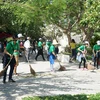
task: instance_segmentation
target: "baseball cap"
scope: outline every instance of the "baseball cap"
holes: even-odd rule
[[[100,45],[100,40],[98,40],[97,43],[97,45]]]

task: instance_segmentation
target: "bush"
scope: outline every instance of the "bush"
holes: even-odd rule
[[[51,96],[47,96],[33,97],[34,98],[30,97],[26,97],[21,100],[88,100],[87,95],[83,94],[73,95],[67,94],[69,95],[65,95]]]
[[[70,94],[65,95],[51,96],[42,96],[30,97],[26,97],[21,99],[24,100],[100,100],[100,93],[96,93],[98,94],[92,94],[88,95],[84,94],[70,95]]]
[[[96,44],[97,40],[100,40],[100,32],[96,32],[96,34],[95,32],[92,39],[91,37],[90,44],[92,48],[94,48],[92,47]]]
[[[90,46],[88,49],[87,47],[87,53],[88,55],[92,55],[93,54],[92,49]]]
[[[100,100],[100,93],[98,93],[96,94],[90,95],[88,100]]]
[[[86,59],[89,60],[93,60],[93,56],[91,55],[86,55]]]

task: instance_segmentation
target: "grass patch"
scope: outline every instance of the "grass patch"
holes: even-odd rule
[[[42,96],[30,97],[26,97],[21,100],[88,100],[87,95],[83,94],[73,95],[67,94],[69,95],[65,95],[51,96]]]
[[[50,96],[41,96],[29,97],[25,97],[21,99],[24,100],[100,100],[100,93],[96,93],[98,94],[92,94],[88,95],[84,94],[70,95],[71,94],[64,95]]]

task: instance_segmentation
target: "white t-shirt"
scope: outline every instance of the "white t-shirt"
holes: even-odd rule
[[[26,48],[30,48],[31,47],[30,42],[29,40],[26,40],[24,44],[25,49]]]

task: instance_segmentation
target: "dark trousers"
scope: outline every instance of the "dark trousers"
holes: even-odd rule
[[[34,46],[32,49],[32,54],[34,50],[35,54],[36,54],[36,48]]]
[[[93,59],[94,63],[94,66],[96,66],[97,58],[95,55]]]
[[[85,69],[86,67],[86,60],[84,56],[83,58],[82,56],[81,61],[79,64],[79,68],[81,68],[82,61],[83,61],[83,65]]]
[[[94,66],[97,66],[97,70],[98,69],[100,58],[100,52],[97,52],[95,57],[94,58]]]
[[[72,59],[73,57],[76,61],[76,49],[72,49]]]
[[[41,55],[44,61],[45,59],[43,53],[43,49],[39,49],[37,54],[35,58],[37,61],[38,56]]]
[[[15,63],[15,59],[14,56],[8,66],[10,66],[9,76],[9,80],[12,79],[13,72],[14,68],[16,61]],[[9,56],[5,54],[4,57],[3,61],[4,59],[3,64],[3,68],[5,68],[8,63],[10,59],[10,57]],[[7,68],[4,73],[3,80],[4,81],[6,81],[6,79],[8,67]]]

